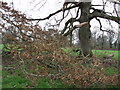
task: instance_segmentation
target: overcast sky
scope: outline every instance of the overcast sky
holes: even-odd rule
[[[9,2],[7,3],[13,2],[14,4],[15,9],[21,11],[27,15],[27,17],[38,18],[43,18],[56,11],[60,9],[61,9],[62,6],[65,0],[0,0],[0,1]],[[46,22],[48,22],[48,21],[52,24],[56,24],[56,22],[55,22],[53,17],[51,18],[49,19],[51,20],[42,21],[41,20],[40,25],[44,27]],[[99,22],[98,22],[94,19],[90,22],[91,26],[91,30],[93,31],[95,26],[99,27],[97,26],[99,26]],[[107,3],[105,10],[109,12],[113,12],[113,4]],[[108,23],[109,22],[105,22],[108,20],[101,19],[102,23],[104,29],[108,28],[112,28],[111,27]],[[92,0],[92,4],[99,5],[103,4],[102,3],[102,0]],[[111,22],[115,31],[117,31],[118,27],[118,24],[113,21],[114,22]],[[68,19],[65,19],[62,23],[59,28],[62,29],[64,26],[64,22]],[[55,16],[58,18],[60,18],[61,14],[62,14],[62,12],[57,15]],[[101,7],[97,7],[95,8],[102,9],[102,7]],[[74,11],[75,10],[71,11],[74,12]]]

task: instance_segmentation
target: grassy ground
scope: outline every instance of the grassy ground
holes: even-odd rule
[[[103,58],[108,55],[113,54],[115,55],[111,58],[114,60],[120,60],[120,51],[112,50],[92,50],[93,54],[93,55],[97,56],[97,57],[102,59]],[[70,48],[64,49],[66,48],[62,48],[62,50],[69,53],[74,56],[78,56],[80,54],[77,52],[72,52],[74,51]]]
[[[114,60],[120,60],[120,51],[110,50],[92,50],[94,55],[99,56],[97,57],[102,58],[108,55],[113,54],[115,55],[111,58]]]
[[[8,71],[4,70],[3,72],[2,70],[3,79],[2,88],[68,88],[72,87],[68,85],[64,85],[61,81],[56,80],[52,80],[48,78],[45,78],[35,77],[35,81],[34,78],[32,81],[25,77],[25,75],[21,75],[21,72],[17,70],[14,71],[14,74],[12,74]]]
[[[120,74],[120,73],[119,69],[111,66],[112,67],[107,67],[105,73],[107,76],[118,74]]]
[[[74,88],[75,86],[64,85],[61,81],[48,79],[49,78],[37,78],[34,83],[34,80],[32,81],[25,77],[27,76],[24,75],[20,73],[22,73],[20,69],[14,69],[12,72],[9,68],[8,70],[3,69],[2,74],[3,78],[2,87],[5,88],[29,88],[27,87],[32,88],[32,87],[37,88],[70,88],[70,87]],[[103,58],[105,56],[110,54],[114,54],[114,57],[111,58],[114,60],[118,60],[118,57],[120,52],[120,50],[118,54],[118,51],[108,50],[93,50],[93,54],[99,57],[99,58]],[[109,76],[110,75],[120,74],[120,72],[117,68],[110,66],[111,67],[107,67],[106,70],[105,74]],[[78,54],[79,53],[73,52],[71,48],[66,49],[62,48],[63,51],[64,49],[64,51],[69,53],[74,56],[77,56]],[[111,88],[116,86],[111,86],[111,85],[109,86],[102,86],[104,87],[108,87],[108,88],[110,87]],[[3,49],[3,45],[2,46],[1,44],[0,49]]]
[[[23,74],[22,70],[23,72],[23,70],[20,69],[22,68],[16,68],[16,66],[12,64],[12,65],[3,66],[2,75],[2,88],[65,88],[72,87],[68,85],[64,85],[60,80],[54,80],[47,78],[42,78],[38,76],[34,76],[27,74]]]
[[[2,72],[3,80],[2,84],[2,88],[75,88],[75,86],[64,85],[61,81],[57,80],[53,80],[46,78],[42,78],[38,77],[37,76],[35,80],[32,80],[32,81],[27,78],[26,77],[25,75],[21,74],[21,70],[17,69],[16,69],[12,71],[10,70],[3,70]],[[105,74],[109,76],[110,75],[120,74],[119,70],[117,68],[113,67],[109,67],[105,69],[107,70],[106,71]],[[109,85],[105,86],[101,85],[103,86],[96,85],[95,88],[99,86],[99,87],[108,88],[116,88],[116,86],[113,86]]]

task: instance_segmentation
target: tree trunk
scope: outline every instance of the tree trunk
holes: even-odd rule
[[[90,23],[89,23],[84,26],[80,28],[79,33],[79,38],[81,46],[82,51],[84,55],[85,56],[89,56],[87,55],[92,56],[92,52],[91,39]],[[80,20],[81,24],[83,22],[89,22],[90,8],[91,3],[90,2],[86,3],[88,2],[84,3],[83,3],[81,7],[81,13]]]
[[[72,46],[72,41],[73,35],[71,31],[70,36],[70,46]]]
[[[84,55],[85,56],[90,55],[88,56],[92,56],[92,52],[91,39],[90,41],[91,37],[91,34],[90,30],[89,25],[85,25],[87,26],[83,26],[79,31],[79,38],[81,46],[82,51]],[[89,29],[89,33],[88,31]]]

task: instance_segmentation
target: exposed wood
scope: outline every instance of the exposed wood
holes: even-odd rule
[[[84,22],[78,25],[76,25],[73,27],[79,28],[87,24],[88,24],[88,22]]]

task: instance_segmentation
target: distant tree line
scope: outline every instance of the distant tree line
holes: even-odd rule
[[[93,49],[110,49],[115,50],[113,49],[118,50],[119,49],[120,50],[119,42],[118,33],[116,34],[111,32],[107,32],[105,35],[103,31],[103,33],[97,36],[97,33],[93,33],[92,35],[93,35],[92,39],[93,45]]]

